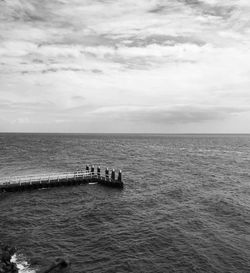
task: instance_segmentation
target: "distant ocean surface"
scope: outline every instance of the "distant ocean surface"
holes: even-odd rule
[[[33,272],[59,257],[68,257],[72,264],[72,273],[122,273],[133,272],[137,273],[200,272],[237,273],[250,271],[250,135],[165,135],[45,134],[0,134],[0,176],[23,175],[71,171],[89,164],[100,165],[103,171],[106,167],[122,169],[125,186],[124,190],[108,188],[98,185],[86,185],[55,188],[14,193],[0,193],[0,243],[5,244],[14,244],[18,249],[16,260],[24,268],[19,272]]]

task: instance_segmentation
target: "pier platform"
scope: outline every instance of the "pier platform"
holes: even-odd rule
[[[104,186],[119,188],[123,188],[122,174],[120,170],[116,179],[115,170],[112,170],[110,175],[108,168],[106,168],[104,176],[103,174],[102,176],[100,166],[95,173],[94,166],[91,167],[87,166],[85,171],[79,170],[72,172],[60,173],[46,174],[42,174],[26,176],[16,176],[10,177],[0,178],[0,192],[13,192],[27,190],[65,186],[79,185],[83,184],[92,183],[97,183]]]

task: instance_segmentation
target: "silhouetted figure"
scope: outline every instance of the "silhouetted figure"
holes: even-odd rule
[[[122,172],[123,171],[119,170],[118,177],[118,181],[121,182],[122,180]]]

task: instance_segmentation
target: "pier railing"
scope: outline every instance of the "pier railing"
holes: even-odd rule
[[[84,172],[74,172],[56,173],[38,174],[22,176],[16,176],[0,178],[0,184],[5,184],[22,183],[36,181],[42,181],[47,180],[45,181],[54,180],[67,179],[78,178],[91,177],[97,175],[86,171],[82,171]]]
[[[110,173],[107,167],[104,174],[102,176],[100,167],[97,167],[96,173],[93,165],[91,168],[87,165],[85,170],[77,170],[73,172],[35,174],[26,176],[15,176],[0,178],[0,191],[17,191],[21,189],[49,187],[61,186],[66,185],[74,185],[86,183],[91,182],[96,182],[105,185],[115,187],[123,187],[121,172],[120,170],[116,179],[116,176],[114,168]]]

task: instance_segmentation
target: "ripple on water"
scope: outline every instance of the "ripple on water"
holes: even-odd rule
[[[107,135],[66,135],[34,134],[28,135],[16,134],[10,135],[0,134],[0,145],[3,149],[0,155],[1,175],[8,175],[13,172],[17,175],[32,173],[69,171],[76,168],[83,168],[85,163],[124,169],[125,190],[109,189],[95,185],[84,185],[77,187],[57,188],[11,194],[1,194],[0,235],[2,242],[14,244],[19,247],[18,256],[25,264],[28,273],[49,263],[58,256],[69,257],[72,262],[72,271],[76,273],[91,272],[95,273],[112,272],[141,272],[145,273],[166,272],[216,272],[221,273],[235,272],[244,273],[249,271],[250,235],[249,173],[250,143],[250,136],[221,136]]]

